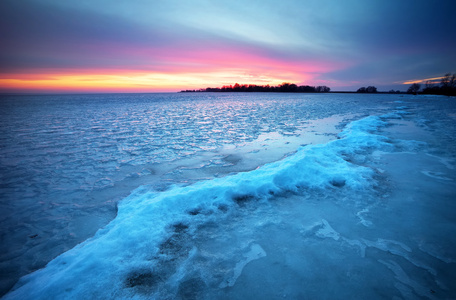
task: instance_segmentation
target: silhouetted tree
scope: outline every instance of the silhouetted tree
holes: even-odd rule
[[[430,81],[426,81],[425,87],[422,91],[423,94],[448,95],[446,96],[456,96],[456,74],[446,73],[442,78],[440,82],[440,84],[435,84]]]
[[[440,94],[440,86],[437,85],[430,81],[426,81],[425,86],[425,87],[422,91],[423,94]]]
[[[447,95],[455,95],[456,81],[456,74],[451,75],[451,73],[448,73],[444,75],[444,76],[441,80],[441,86],[442,94]]]
[[[298,91],[302,93],[312,93],[316,92],[316,91],[315,87],[306,85],[302,86],[300,86],[298,87]]]
[[[414,83],[408,88],[407,93],[411,94],[415,94],[416,95],[419,91],[421,87],[421,85],[417,83]]]
[[[326,93],[330,91],[330,88],[326,86],[317,86],[316,88],[316,92]]]
[[[374,86],[369,86],[366,88],[367,87],[362,87],[357,90],[357,93],[377,93],[377,88]]]
[[[448,73],[444,75],[444,76],[441,80],[441,84],[442,88],[452,87],[456,86],[455,85],[456,74],[451,75],[451,73]]]
[[[366,88],[366,92],[369,93],[377,93],[377,88],[374,86],[369,86]]]
[[[285,82],[280,85],[279,86],[279,91],[282,92],[288,92],[289,86],[290,84]]]

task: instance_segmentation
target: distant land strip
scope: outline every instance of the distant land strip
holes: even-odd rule
[[[215,88],[208,87],[204,89],[192,90],[182,90],[181,93],[190,92],[274,92],[297,93],[328,93],[332,90],[326,86],[315,86],[303,85],[299,86],[293,83],[285,82],[277,86],[245,84],[225,85],[220,88],[219,87]],[[405,93],[398,90],[391,90],[387,92],[378,92],[376,86],[361,87],[356,91],[332,91],[332,93],[379,93],[400,94],[404,93],[411,94],[427,94],[453,96],[456,96],[456,74],[447,73],[443,77],[439,77],[441,80],[439,84],[431,81],[426,81],[423,90],[421,84],[414,82]]]
[[[247,84],[240,84],[236,83],[235,85],[224,86],[215,88],[208,87],[204,89],[192,90],[183,90],[180,92],[276,92],[299,93],[325,93],[330,92],[330,88],[326,86],[313,86],[305,85],[299,86],[293,83],[283,83],[277,86],[264,85],[264,86],[259,85]]]
[[[181,93],[204,92],[263,92],[296,93],[364,93],[404,93],[404,92],[392,90],[388,92],[378,92],[376,87],[372,86],[367,87],[363,87],[355,91],[331,91],[330,87],[324,86],[315,86],[303,85],[299,86],[293,83],[285,82],[277,86],[263,85],[243,84],[225,85],[220,88],[220,87],[213,88],[211,87],[189,90],[184,90],[180,91]]]

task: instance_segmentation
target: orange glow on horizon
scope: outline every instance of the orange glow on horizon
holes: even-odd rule
[[[150,65],[145,65],[115,69],[92,69],[88,68],[70,69],[25,69],[16,73],[0,73],[0,92],[24,92],[28,93],[63,92],[71,93],[77,92],[176,92],[181,90],[211,87],[219,87],[232,84],[278,85],[284,82],[311,85],[328,85],[316,79],[321,74],[346,67],[347,63],[337,62],[308,60],[294,61],[288,58],[277,58],[262,54],[254,53],[249,49],[222,49],[215,51],[208,50],[183,52],[178,49],[155,49],[150,53],[142,53],[143,49],[129,49],[139,53],[130,53],[129,57],[145,56],[145,61],[150,61]]]
[[[304,80],[306,81],[311,79],[311,75],[298,74],[291,72],[274,76],[270,75],[257,75],[244,70],[238,70],[234,69],[221,72],[187,73],[170,73],[121,71],[101,73],[92,73],[85,71],[75,74],[51,74],[47,73],[41,74],[0,74],[0,91],[5,92],[125,92],[174,92],[187,89],[197,89],[209,87],[218,87],[238,83],[242,84],[271,85],[276,85],[286,82],[298,83]]]

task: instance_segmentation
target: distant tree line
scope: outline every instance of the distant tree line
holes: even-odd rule
[[[326,86],[309,86],[307,85],[299,86],[293,83],[286,83],[286,82],[276,86],[272,86],[268,85],[262,86],[258,85],[246,84],[241,84],[236,83],[233,87],[233,85],[225,86],[214,88],[209,87],[205,89],[191,90],[184,90],[180,92],[275,92],[298,93],[326,93],[330,92],[330,88]]]
[[[357,90],[357,93],[377,93],[377,88],[374,86],[369,86],[366,88],[367,87],[362,87]]]
[[[417,93],[426,94],[443,95],[452,96],[456,96],[456,74],[446,73],[442,78],[439,84],[436,84],[430,81],[425,82],[425,86],[421,91],[421,84],[417,83],[412,84],[408,89],[406,93],[413,94],[419,94]]]
[[[400,94],[403,93],[399,90],[396,90],[392,89],[387,92],[390,94]]]
[[[214,88],[208,87],[204,89],[190,90],[183,90],[180,92],[274,92],[297,93],[328,93],[331,89],[326,86],[313,86],[305,85],[299,86],[293,83],[285,82],[277,86],[245,84],[225,85],[221,87]],[[456,74],[447,73],[442,78],[439,84],[429,81],[426,82],[424,88],[418,83],[414,83],[408,88],[407,93],[412,94],[430,94],[441,95],[456,96]],[[361,87],[355,92],[360,93],[378,93],[376,86],[369,86],[367,87]],[[398,94],[403,92],[397,90],[390,90],[388,93]]]

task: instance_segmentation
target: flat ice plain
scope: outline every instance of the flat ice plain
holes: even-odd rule
[[[0,101],[1,231],[0,256],[2,299],[392,299],[456,299],[456,102],[454,98],[435,96],[332,94],[195,94],[24,96],[1,97]]]

